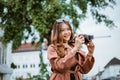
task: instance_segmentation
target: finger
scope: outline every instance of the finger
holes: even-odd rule
[[[89,44],[88,42],[87,46],[91,45]]]
[[[88,43],[87,46],[92,47],[95,45],[92,43]]]

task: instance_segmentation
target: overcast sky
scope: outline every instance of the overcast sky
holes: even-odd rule
[[[92,75],[91,76],[96,74],[99,70],[103,70],[105,65],[114,57],[118,58],[119,60],[120,58],[120,0],[116,0],[117,4],[114,8],[115,9],[107,8],[108,9],[104,11],[106,15],[107,14],[110,18],[111,19],[112,19],[118,27],[119,28],[110,29],[105,26],[106,25],[100,24],[95,24],[95,23],[91,16],[90,15],[89,13],[87,17],[87,19],[81,23],[80,28],[79,27],[78,32],[82,33],[91,34],[95,36],[110,36],[112,37],[97,38],[96,37],[93,41],[95,45],[94,58],[95,56],[95,64],[93,68],[88,74],[88,75]]]

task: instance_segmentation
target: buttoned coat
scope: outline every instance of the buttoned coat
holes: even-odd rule
[[[92,59],[89,58],[90,56],[86,54],[86,53],[81,50],[78,51],[78,58],[79,60],[76,59],[75,56],[72,55],[71,52],[72,47],[68,46],[70,47],[66,47],[65,52],[65,56],[62,58],[61,58],[57,55],[56,48],[53,44],[52,44],[48,46],[47,55],[49,61],[51,66],[52,73],[49,79],[50,80],[70,80],[70,75],[71,73],[74,74],[75,78],[75,80],[82,80],[82,78],[81,74],[85,74],[89,72],[92,68],[94,63],[94,58],[92,55]],[[76,65],[77,63],[77,65],[74,71],[70,70],[72,66]]]

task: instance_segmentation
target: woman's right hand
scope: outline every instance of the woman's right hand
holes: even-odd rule
[[[85,41],[84,36],[79,34],[79,35],[76,36],[75,41],[75,46],[78,50],[82,45],[82,43],[83,45]]]

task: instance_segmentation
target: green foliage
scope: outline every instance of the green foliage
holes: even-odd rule
[[[50,73],[49,72],[47,69],[47,64],[45,64],[43,60],[44,60],[43,55],[41,54],[43,54],[41,50],[40,52],[40,56],[39,54],[40,60],[40,74],[39,75],[35,75],[29,79],[32,80],[48,80],[49,78]]]
[[[20,77],[16,78],[16,80],[24,80],[24,78],[23,77]]]
[[[13,63],[11,63],[11,68],[15,69],[16,68],[18,67]]]
[[[49,76],[49,73],[47,69],[47,64],[45,64],[43,60],[44,60],[43,56],[41,55],[43,54],[41,50],[40,57],[40,78],[39,76],[40,80],[48,80]]]
[[[0,40],[6,44],[7,43],[11,41],[13,41],[13,49],[16,49],[20,44],[22,39],[27,40],[26,36],[27,37],[28,37],[32,34],[30,25],[34,26],[34,28],[39,32],[40,40],[38,41],[43,42],[43,38],[46,38],[49,42],[50,33],[52,26],[53,22],[57,19],[61,17],[67,16],[73,21],[71,21],[75,31],[78,27],[81,19],[82,21],[83,17],[84,19],[87,12],[88,6],[90,6],[90,8],[92,15],[96,21],[96,23],[99,23],[104,22],[108,27],[115,26],[112,20],[108,19],[108,18],[106,15],[98,13],[100,12],[98,11],[109,7],[113,7],[115,3],[115,1],[113,0],[69,0],[69,2],[65,0],[0,0],[0,29],[1,27],[4,31],[4,35],[3,35]],[[30,35],[24,36],[23,32],[26,30],[29,34]],[[81,12],[80,14],[77,10],[78,10],[78,8]],[[34,43],[34,38],[33,41]]]

